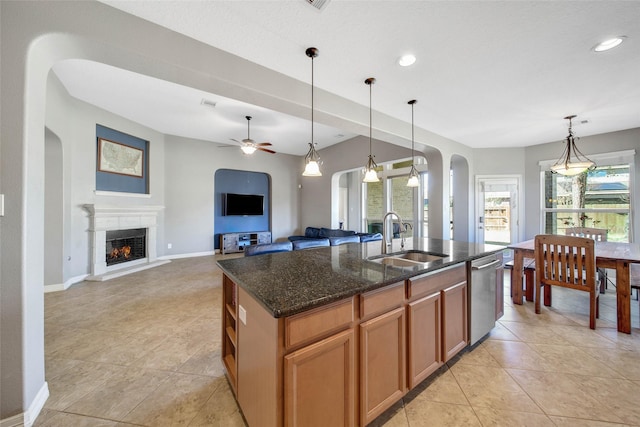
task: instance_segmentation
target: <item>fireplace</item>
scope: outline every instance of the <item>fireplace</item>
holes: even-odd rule
[[[105,256],[107,267],[117,264],[138,260],[146,257],[146,229],[140,227],[139,229],[113,230],[106,232],[106,251]]]
[[[91,204],[83,207],[89,212],[90,222],[89,226],[91,274],[85,279],[95,281],[101,281],[164,264],[170,260],[159,260],[157,256],[157,221],[158,213],[165,207],[159,206],[147,206],[121,207]]]

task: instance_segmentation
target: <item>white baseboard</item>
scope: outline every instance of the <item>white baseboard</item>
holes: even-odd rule
[[[216,255],[214,254],[218,251],[206,251],[208,252],[187,253],[188,254],[167,255],[160,257],[157,258],[161,259],[175,259],[188,258],[206,256]]]
[[[19,414],[12,417],[1,420],[0,421],[0,427],[19,427],[24,426],[23,419],[24,421],[24,416],[23,414]]]
[[[30,427],[34,424],[37,417],[40,413],[43,408],[45,403],[49,396],[48,383],[45,381],[35,398],[24,415],[24,423],[25,427]]]
[[[32,427],[37,417],[43,408],[45,403],[49,396],[48,383],[44,381],[44,383],[26,412],[14,416],[6,419],[0,420],[0,427]]]
[[[163,260],[158,258],[151,262],[146,262],[134,265],[130,267],[123,268],[111,271],[97,276],[90,275],[84,280],[91,281],[105,281],[133,273],[146,270],[152,268],[160,266],[172,262],[169,260]]]
[[[90,274],[85,274],[68,279],[65,283],[59,284],[44,285],[44,293],[63,291],[75,284],[84,281]]]

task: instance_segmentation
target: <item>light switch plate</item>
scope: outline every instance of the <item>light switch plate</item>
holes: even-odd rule
[[[239,305],[239,317],[241,321],[245,326],[246,324],[246,309],[241,305]]]
[[[4,194],[0,194],[0,216],[4,216]]]

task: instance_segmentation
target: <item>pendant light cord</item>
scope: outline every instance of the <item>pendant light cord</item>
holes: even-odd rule
[[[369,155],[371,158],[372,152],[372,87],[373,81],[371,81],[367,84],[369,84],[370,92],[370,106],[369,110],[370,114],[370,136],[369,140],[370,150]]]
[[[413,102],[411,102],[412,116],[411,122],[412,124],[412,166],[414,166],[414,107],[415,101]]]
[[[313,148],[314,140],[314,56],[311,56],[312,69],[311,72],[311,84],[312,82],[311,89],[311,143]]]

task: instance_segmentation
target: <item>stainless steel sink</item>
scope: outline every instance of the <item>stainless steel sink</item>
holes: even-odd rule
[[[439,260],[448,257],[448,255],[435,253],[416,251],[408,251],[402,254],[394,255],[392,254],[391,256],[402,259],[420,262],[430,262]]]
[[[369,259],[371,261],[386,265],[398,267],[416,267],[423,266],[427,263],[440,260],[449,256],[444,254],[430,252],[410,250],[381,256],[376,256]]]

